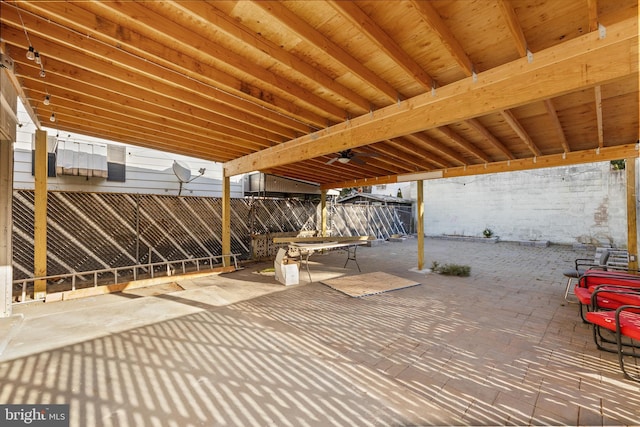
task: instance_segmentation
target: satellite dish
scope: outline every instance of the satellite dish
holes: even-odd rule
[[[172,168],[174,173],[178,179],[180,184],[179,189],[178,196],[182,195],[181,194],[182,188],[184,183],[188,183],[205,174],[206,168],[199,168],[199,175],[192,178],[191,173],[189,166],[182,162],[174,160]]]
[[[178,179],[182,183],[186,183],[190,181],[191,177],[191,171],[189,167],[185,163],[174,160],[172,168],[174,173]]]

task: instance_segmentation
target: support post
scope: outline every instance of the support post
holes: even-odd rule
[[[418,270],[424,270],[424,202],[424,181],[420,180],[417,183],[417,228],[418,250]]]
[[[34,203],[34,277],[43,277],[47,275],[47,167],[48,154],[47,151],[47,135],[46,131],[36,130],[35,137],[35,180]],[[34,299],[43,299],[46,297],[47,285],[45,278],[34,281]]]
[[[223,266],[227,267],[231,265],[231,239],[230,218],[231,214],[230,191],[230,178],[223,172],[222,185],[222,246]]]
[[[636,157],[626,158],[625,166],[626,178],[627,222],[628,234],[628,241],[627,245],[629,256],[629,269],[634,270],[638,270],[638,249],[637,226],[637,195],[636,172]]]
[[[321,237],[327,237],[327,208],[326,203],[327,191],[322,189],[321,194]]]
[[[13,145],[10,141],[0,140],[0,317],[9,317],[12,313],[12,283],[13,279],[12,260],[12,206],[13,184]]]

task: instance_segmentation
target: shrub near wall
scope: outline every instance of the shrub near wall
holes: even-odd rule
[[[425,231],[427,235],[437,236],[445,235],[482,236],[483,229],[490,228],[501,240],[514,241],[531,240],[567,244],[608,244],[625,247],[627,242],[626,215],[626,183],[625,170],[613,170],[608,162],[581,165],[425,181]]]

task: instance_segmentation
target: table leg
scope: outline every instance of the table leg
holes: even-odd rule
[[[346,250],[347,252],[347,259],[343,267],[345,269],[347,265],[350,260],[352,260],[355,262],[359,272],[361,272],[361,270],[357,261],[357,256],[356,258],[357,250],[358,245],[353,245],[355,246],[347,246]]]
[[[308,261],[311,254],[310,250],[309,252],[306,253],[305,261],[305,265],[308,275],[310,284],[311,282],[312,284],[312,280],[310,272],[309,267]],[[301,260],[302,258],[302,252],[301,254]]]

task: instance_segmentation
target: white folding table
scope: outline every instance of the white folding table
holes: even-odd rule
[[[289,247],[293,249],[291,252],[297,251],[300,261],[304,263],[309,277],[309,281],[312,282],[308,261],[311,255],[316,252],[327,250],[339,249],[347,252],[347,258],[343,267],[345,269],[349,261],[353,261],[355,262],[359,272],[362,272],[357,261],[357,247],[363,245],[367,244],[367,241],[361,240],[360,241],[330,242],[311,243],[295,242],[290,242]],[[288,255],[291,257],[296,257],[296,255]]]

